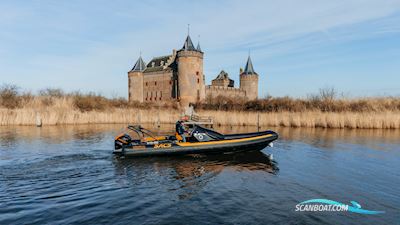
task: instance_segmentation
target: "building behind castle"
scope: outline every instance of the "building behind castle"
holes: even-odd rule
[[[148,102],[161,102],[176,101],[180,102],[183,106],[203,100],[208,96],[213,97],[221,96],[245,98],[249,100],[257,99],[258,95],[258,75],[254,70],[250,56],[249,56],[244,70],[240,69],[240,84],[239,88],[234,88],[234,82],[224,70],[220,72],[210,85],[205,85],[205,77],[203,71],[203,58],[204,54],[201,49],[199,44],[195,47],[189,35],[188,35],[182,48],[178,51],[174,50],[171,55],[156,57],[146,64],[140,56],[131,71],[128,72],[128,81],[129,101]]]

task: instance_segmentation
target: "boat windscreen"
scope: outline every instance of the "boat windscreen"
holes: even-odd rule
[[[193,130],[194,132],[205,133],[212,138],[216,140],[221,140],[225,139],[225,136],[222,134],[210,129],[197,125],[196,124]]]

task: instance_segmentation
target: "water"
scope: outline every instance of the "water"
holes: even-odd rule
[[[0,224],[221,224],[372,224],[400,224],[400,193],[400,132],[395,130],[338,130],[316,129],[292,129],[274,128],[281,136],[274,146],[255,153],[214,156],[192,156],[157,158],[121,159],[112,155],[113,136],[119,133],[123,125],[98,125],[92,126],[16,127],[0,127]],[[346,203],[357,201],[365,209],[386,211],[378,215],[363,215],[346,212],[295,212],[295,204],[312,198],[324,198]],[[227,132],[247,132],[255,130],[250,127],[246,128],[225,127],[217,129]],[[265,154],[273,154],[276,163],[271,163]],[[173,127],[163,127],[163,132]]]

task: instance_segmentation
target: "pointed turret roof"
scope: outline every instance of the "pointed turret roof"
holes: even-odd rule
[[[141,72],[145,70],[146,69],[146,65],[143,60],[141,56],[140,56],[138,60],[136,62],[134,66],[131,71],[136,71]]]
[[[196,48],[195,48],[191,39],[189,35],[188,35],[186,39],[182,48],[182,50],[196,51]]]
[[[201,52],[200,43],[198,42],[196,49],[196,50]]]
[[[245,69],[243,72],[243,74],[256,74],[256,72],[254,70],[252,62],[250,56],[249,56],[246,64]]]

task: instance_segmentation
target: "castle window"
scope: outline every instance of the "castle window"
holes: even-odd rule
[[[200,83],[200,79],[198,77],[197,81],[198,85]]]
[[[157,81],[155,81],[155,85],[157,85]]]
[[[196,71],[196,75],[198,76],[199,75],[199,71]]]
[[[148,86],[148,83],[146,81],[145,85]]]
[[[172,84],[172,80],[170,80],[169,82],[170,86]]]

